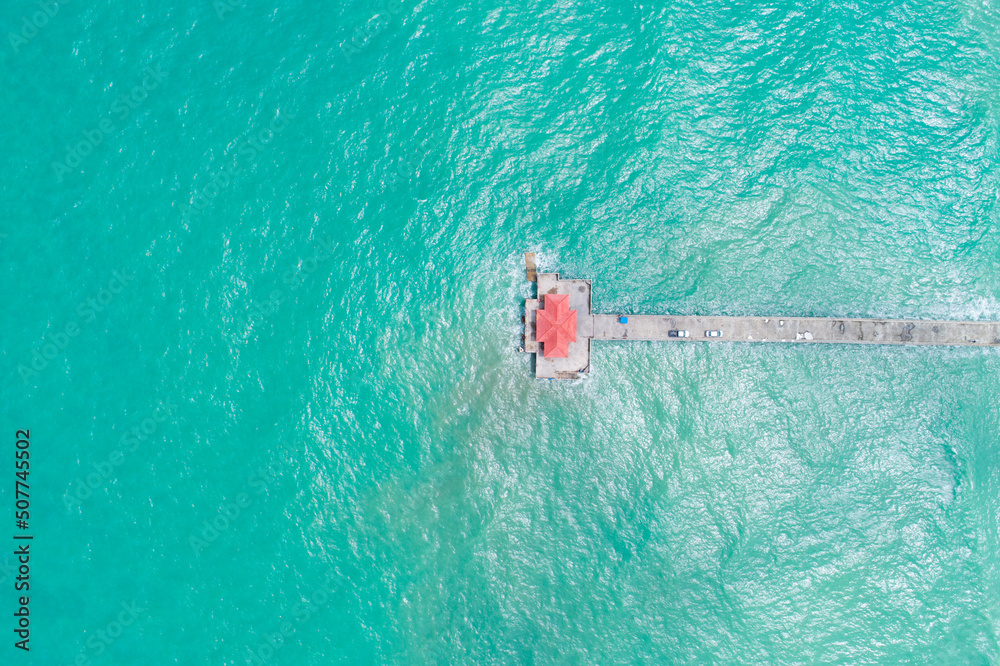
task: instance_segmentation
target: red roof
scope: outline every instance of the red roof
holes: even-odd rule
[[[545,294],[544,309],[536,310],[536,340],[544,345],[544,357],[549,358],[568,358],[568,343],[576,342],[577,322],[577,310],[569,310],[569,296],[564,294],[560,295]]]

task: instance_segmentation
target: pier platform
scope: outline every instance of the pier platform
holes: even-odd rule
[[[730,316],[707,316],[594,314],[591,309],[592,281],[587,279],[563,279],[556,273],[536,272],[533,255],[527,271],[537,281],[537,298],[526,300],[524,320],[524,352],[535,355],[535,376],[547,379],[575,379],[585,377],[590,371],[590,349],[593,340],[629,340],[692,343],[696,342],[821,343],[898,345],[932,345],[1000,347],[1000,321],[945,321],[935,320]],[[567,296],[570,310],[575,314],[575,339],[558,347],[566,350],[566,356],[555,355],[551,342],[538,342],[539,310],[558,304],[560,298],[546,304],[546,295]]]
[[[591,313],[591,281],[583,279],[561,279],[557,273],[537,273],[538,299],[527,299],[525,310],[525,338],[524,351],[536,355],[536,377],[562,379],[573,379],[590,372],[590,342],[594,337],[594,318]],[[546,295],[567,295],[569,302],[569,308],[576,312],[576,327],[577,341],[569,343],[569,352],[567,357],[546,357],[537,338],[537,312]]]

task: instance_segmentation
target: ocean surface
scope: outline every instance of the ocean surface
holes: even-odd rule
[[[594,345],[592,377],[575,383],[537,381],[519,347],[525,282],[521,252],[536,251],[542,269],[594,280],[594,310],[607,312],[999,319],[1000,315],[1000,5],[997,0],[878,2],[398,2],[16,2],[0,5],[0,193],[0,424],[0,663],[13,665],[478,664],[1000,664],[1000,351],[981,349],[612,343]],[[30,534],[30,653],[18,647],[15,536]],[[15,528],[15,441],[30,430],[30,520]]]

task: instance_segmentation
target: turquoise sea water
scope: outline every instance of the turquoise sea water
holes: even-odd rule
[[[592,378],[578,383],[537,382],[518,347],[525,282],[520,252],[535,250],[543,268],[595,280],[595,309],[601,311],[999,319],[1000,5],[986,2],[830,3],[313,3],[68,3],[56,7],[13,1],[0,6],[2,145],[0,464],[0,662],[7,664],[1000,664],[1000,354],[994,350],[620,343],[595,344]],[[31,434],[31,653],[14,648],[14,433]]]

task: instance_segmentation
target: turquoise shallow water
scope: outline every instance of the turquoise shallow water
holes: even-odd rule
[[[12,544],[14,431],[31,430],[31,653],[13,648],[14,574],[0,556],[1,662],[15,664],[769,664],[1000,664],[1000,356],[991,350],[628,344],[596,345],[591,380],[572,384],[536,382],[518,347],[524,283],[520,252],[535,249],[544,268],[594,280],[598,311],[998,319],[1000,315],[998,208],[1000,95],[1000,6],[987,2],[657,4],[247,3],[65,3],[32,32],[37,3],[7,3],[0,10],[3,186],[0,414],[8,478],[0,481],[4,544]]]

